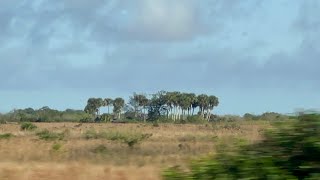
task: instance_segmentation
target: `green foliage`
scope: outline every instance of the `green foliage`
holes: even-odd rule
[[[101,122],[111,122],[113,118],[112,115],[108,114],[102,114],[100,118],[101,120]]]
[[[81,123],[93,123],[94,122],[93,118],[87,117],[83,118],[78,121]]]
[[[2,117],[4,116],[0,114],[0,124],[6,124],[6,121],[4,117]]]
[[[92,152],[98,154],[105,154],[109,152],[107,148],[103,145],[99,145],[93,149]]]
[[[1,115],[0,116],[0,122],[6,123],[4,122],[10,122],[79,122],[80,119],[87,118],[91,118],[89,117],[93,116],[84,112],[85,111],[68,109],[64,111],[60,111],[52,109],[48,107],[42,107],[41,109],[35,110],[31,108],[21,109],[14,110],[9,113]]]
[[[160,127],[159,123],[156,121],[155,120],[152,124],[153,127]]]
[[[120,98],[116,98],[113,102],[113,105],[114,109],[113,107],[113,112],[118,115],[118,119],[120,119],[121,113],[125,105],[125,103],[124,99],[119,97]]]
[[[105,101],[101,98],[89,98],[87,102],[87,104],[84,110],[86,113],[94,115],[98,115],[100,110],[100,106],[101,107],[105,105]]]
[[[13,137],[14,137],[14,135],[10,133],[6,133],[4,134],[0,134],[0,139],[9,139]]]
[[[258,120],[259,118],[260,117],[253,114],[247,113],[243,115],[244,120]]]
[[[208,123],[208,121],[203,119],[202,117],[196,116],[189,116],[186,121],[188,123],[197,124],[201,124]]]
[[[46,129],[44,130],[43,130],[39,132],[36,133],[36,134],[41,140],[52,141],[59,140],[63,140],[65,136],[65,134],[64,133],[60,133],[50,132],[50,131]]]
[[[226,147],[217,149],[217,155],[211,156],[194,161],[190,165],[190,170],[186,171],[176,167],[166,170],[163,175],[165,179],[280,179],[318,179],[320,170],[320,119],[319,115],[302,115],[297,121],[289,123],[277,123],[276,128],[267,132],[263,141],[259,143],[251,145],[239,145],[236,151],[228,150]]]
[[[265,112],[267,113],[263,113],[259,118],[259,119],[269,121],[282,120],[286,120],[289,119],[285,116],[281,114],[273,112]]]
[[[23,130],[31,131],[36,129],[37,127],[37,126],[30,122],[24,122],[20,125],[20,129]]]
[[[91,129],[87,131],[84,136],[87,139],[104,139],[108,140],[121,142],[126,144],[130,147],[132,147],[137,144],[146,139],[150,138],[153,135],[151,134],[146,134],[134,132],[124,132],[112,131],[108,131],[98,132],[93,129]]]
[[[211,121],[214,122],[234,122],[244,120],[242,117],[235,115],[225,115],[221,116],[212,116]]]
[[[163,116],[166,114],[167,110],[166,103],[167,105],[166,92],[162,91],[161,91],[157,93],[152,95],[152,99],[151,97],[149,104],[148,102],[148,120],[150,121],[154,121],[158,120]]]
[[[97,133],[95,129],[89,129],[91,130],[87,130],[84,135],[85,138],[88,139],[97,139],[101,137],[99,133]]]
[[[62,147],[64,145],[57,143],[56,143],[52,145],[52,150],[55,151],[59,151]]]

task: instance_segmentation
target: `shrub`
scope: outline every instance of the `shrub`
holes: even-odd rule
[[[37,128],[37,126],[30,122],[23,122],[20,127],[22,131],[23,130],[31,131]]]
[[[40,138],[40,139],[48,141],[63,140],[64,138],[64,133],[59,133],[51,132],[47,130],[43,130],[35,134]]]
[[[104,139],[114,141],[118,141],[126,144],[130,147],[132,147],[136,144],[142,141],[151,137],[153,135],[151,134],[132,133],[126,133],[114,131],[110,131],[106,132],[106,131],[98,133],[93,129],[91,129],[86,132],[84,136],[87,139]]]
[[[52,145],[52,150],[57,151],[58,151],[62,148],[62,144],[56,143]]]
[[[6,120],[0,117],[0,124],[6,124]]]
[[[84,135],[85,138],[88,139],[98,139],[99,138],[99,134],[93,129],[89,129],[91,130],[86,131]]]
[[[248,120],[258,120],[259,118],[259,117],[253,114],[247,113],[243,115],[243,119]]]
[[[263,113],[260,117],[261,120],[271,121],[280,120],[286,120],[289,118],[284,115],[278,113],[272,112],[265,112],[267,113]]]
[[[297,121],[290,123],[278,123],[275,129],[266,132],[265,136],[265,140],[259,143],[251,145],[238,145],[237,151],[229,151],[225,148],[217,149],[217,154],[209,157],[194,161],[190,165],[190,171],[183,171],[178,167],[170,168],[163,173],[165,179],[318,179],[320,170],[320,120],[319,116],[313,115],[302,115]]]
[[[101,121],[104,122],[110,122],[112,120],[113,116],[109,114],[102,114],[101,117]]]
[[[108,153],[108,150],[104,145],[100,145],[96,147],[92,150],[93,153],[100,154],[104,154]]]
[[[155,120],[152,124],[153,127],[160,127],[158,122],[156,121]]]
[[[136,134],[138,135],[128,136],[124,136],[122,139],[122,141],[128,145],[128,146],[132,148],[134,145],[142,141],[151,137],[153,135],[151,134]]]
[[[86,117],[79,120],[80,123],[91,123],[95,121],[93,119],[89,117]]]
[[[196,115],[194,116],[187,117],[187,121],[188,123],[201,124],[207,123],[209,122],[201,117],[201,116]]]
[[[9,139],[13,137],[14,137],[14,135],[10,133],[6,133],[4,134],[0,134],[0,139]]]

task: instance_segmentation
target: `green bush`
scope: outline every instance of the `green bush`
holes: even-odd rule
[[[187,117],[186,123],[187,121],[187,123],[200,124],[204,124],[209,122],[201,117],[201,116],[196,115],[194,116]]]
[[[78,121],[81,123],[92,123],[95,121],[90,117],[86,117],[81,119]]]
[[[320,165],[320,117],[317,115],[302,115],[296,122],[277,123],[276,128],[267,132],[263,141],[259,143],[251,145],[239,145],[236,151],[229,151],[225,148],[218,149],[216,155],[191,162],[189,170],[183,170],[178,167],[170,168],[163,173],[165,179],[280,179],[319,179]]]
[[[54,151],[58,151],[62,148],[62,144],[56,143],[52,145],[52,150]]]
[[[104,122],[111,122],[113,118],[113,116],[109,114],[102,114],[101,117],[101,121]]]
[[[14,135],[10,133],[6,133],[4,134],[0,134],[0,139],[9,139],[13,137],[14,137]]]
[[[156,121],[155,120],[152,124],[153,127],[160,127],[159,123]]]
[[[23,122],[20,126],[21,130],[25,130],[30,131],[34,130],[38,127],[37,126],[30,122]]]
[[[6,124],[6,120],[4,118],[0,117],[0,124]]]
[[[88,139],[96,139],[100,138],[99,132],[98,134],[94,129],[89,129],[91,130],[87,130],[84,135],[85,138]]]
[[[43,130],[35,134],[40,138],[40,139],[48,141],[63,140],[65,135],[63,134],[65,133],[59,133],[51,132],[47,130]]]
[[[103,145],[99,145],[93,149],[92,152],[98,154],[104,154],[108,153],[108,149]]]
[[[97,133],[94,129],[91,129],[87,131],[84,136],[87,139],[104,139],[114,141],[118,141],[126,144],[130,147],[132,147],[136,144],[142,141],[151,137],[152,135],[153,134],[149,134],[135,133],[137,132],[131,133],[129,132],[127,133],[115,131],[110,131],[106,132],[106,131]]]

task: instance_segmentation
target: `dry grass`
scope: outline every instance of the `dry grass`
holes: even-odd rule
[[[48,129],[50,132],[65,133],[64,139],[60,141],[48,141],[40,140],[35,132],[21,131],[19,125],[9,124],[0,125],[0,134],[11,133],[15,136],[13,138],[0,140],[0,179],[71,179],[160,179],[160,173],[162,168],[174,165],[184,165],[192,158],[207,154],[215,151],[215,144],[222,141],[229,142],[236,138],[241,138],[253,142],[261,139],[261,130],[270,127],[270,124],[266,122],[239,122],[235,123],[219,123],[203,125],[185,125],[161,124],[158,128],[148,124],[87,124],[65,123],[35,123],[39,130]],[[121,142],[102,139],[91,139],[87,140],[84,136],[85,132],[93,128],[96,132],[112,131],[116,131],[120,133],[149,133],[153,135],[133,148],[131,148]]]
[[[159,173],[157,169],[153,167],[145,167],[139,168],[130,166],[122,167],[108,166],[78,163],[41,163],[30,163],[26,164],[16,163],[0,163],[0,179],[5,180],[12,180],[10,179],[19,180],[74,180],[72,179],[80,180],[88,180],[117,179],[121,180],[130,179],[135,180],[146,179],[155,180],[160,179],[158,175]]]

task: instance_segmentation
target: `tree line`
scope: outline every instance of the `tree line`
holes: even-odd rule
[[[78,110],[68,109],[61,111],[54,109],[49,108],[48,106],[45,106],[38,109],[29,108],[23,109],[15,109],[8,113],[4,114],[0,114],[0,123],[11,122],[79,122],[79,121],[91,118],[91,115],[90,115],[82,110]]]
[[[121,119],[122,114],[132,114],[134,119],[137,119],[145,121],[150,120],[154,120],[158,118],[166,118],[171,120],[175,122],[179,120],[184,120],[191,116],[197,115],[203,119],[209,121],[212,116],[213,109],[219,105],[219,100],[217,96],[212,95],[189,93],[175,91],[173,92],[160,91],[156,93],[148,96],[142,93],[133,93],[133,95],[129,97],[129,101],[126,103],[124,99],[120,97],[114,99],[108,98],[90,98],[87,100],[87,104],[83,110],[87,113],[93,115],[97,118],[101,118],[101,108],[106,107],[108,112],[107,115],[112,115],[113,118],[114,119]],[[110,112],[110,108],[112,108],[112,114]]]

